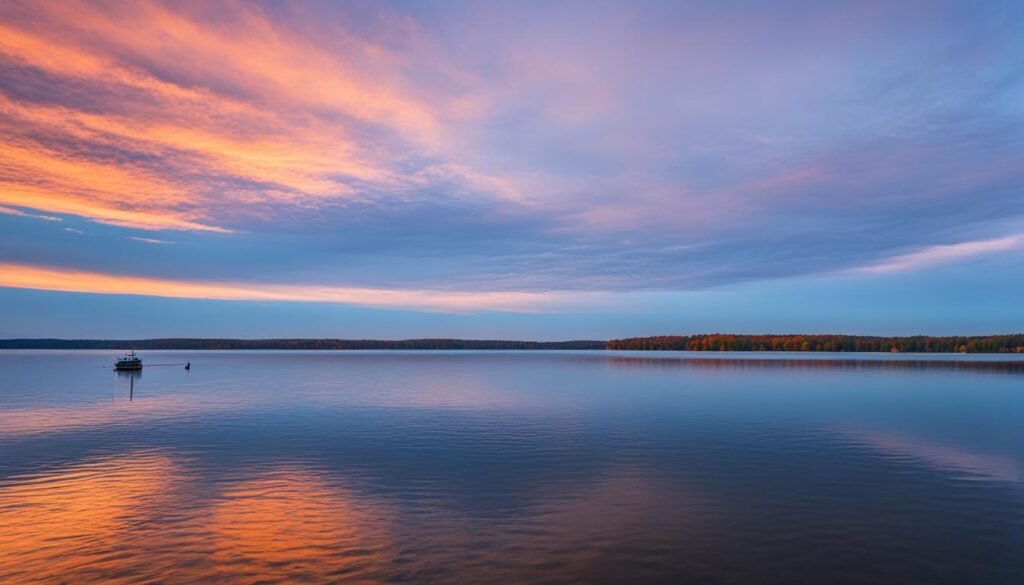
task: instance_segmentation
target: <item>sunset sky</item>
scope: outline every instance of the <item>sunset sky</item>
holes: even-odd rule
[[[562,339],[723,331],[978,334],[1024,330],[1024,3],[1018,2],[336,2],[6,2],[0,3],[0,337],[440,337]]]

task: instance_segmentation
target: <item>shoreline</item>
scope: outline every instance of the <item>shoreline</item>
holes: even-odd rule
[[[0,339],[0,350],[123,350],[131,348],[144,351],[169,350],[173,351],[234,350],[242,351],[271,350],[288,351],[292,350],[355,351],[361,350],[406,351],[631,351],[655,353],[684,351],[705,354],[797,353],[827,355],[849,354],[995,354],[1024,355],[1024,334],[1014,334],[979,336],[913,336],[893,337],[811,334],[764,335],[705,334],[703,335],[642,337],[607,340],[540,341],[432,338],[389,340],[324,338],[266,338],[262,339],[214,338],[87,339],[25,338]]]

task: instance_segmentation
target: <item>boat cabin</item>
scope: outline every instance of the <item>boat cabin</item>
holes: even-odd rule
[[[138,370],[142,369],[142,359],[136,355],[133,349],[117,359],[115,363],[115,370],[121,371]]]

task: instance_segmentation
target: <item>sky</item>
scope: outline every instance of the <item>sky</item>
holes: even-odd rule
[[[1017,2],[297,2],[19,2],[0,2],[0,337],[260,337],[590,339],[699,332],[905,334],[982,334],[1024,331],[1024,4]]]

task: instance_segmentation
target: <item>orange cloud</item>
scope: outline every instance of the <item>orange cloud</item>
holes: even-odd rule
[[[0,179],[0,204],[38,209],[50,212],[80,215],[115,225],[127,225],[151,229],[185,229],[227,231],[221,228],[192,220],[189,213],[174,213],[174,205],[188,205],[188,197],[169,183],[144,171],[104,164],[67,156],[63,153],[30,143],[0,142],[0,162],[5,166],[5,173]]]
[[[189,281],[129,276],[20,264],[1,263],[0,268],[0,287],[102,294],[118,294],[197,299],[335,303],[375,307],[403,308],[454,313],[492,310],[518,312],[542,311],[561,304],[581,305],[597,299],[601,295],[587,294],[520,292],[457,292],[422,290],[403,290],[345,287],[303,284],[271,284]]]
[[[211,23],[148,1],[119,6],[117,11],[96,10],[92,4],[68,2],[57,5],[39,5],[33,8],[33,19],[47,24],[44,30],[64,33],[58,38],[45,37],[11,26],[0,26],[0,52],[26,63],[63,75],[110,78],[114,81],[175,97],[189,94],[188,86],[170,84],[121,63],[124,59],[200,77],[196,81],[233,86],[246,94],[251,102],[266,105],[321,107],[369,122],[383,124],[427,142],[439,136],[439,123],[430,106],[410,95],[400,82],[402,60],[385,48],[336,30],[337,42],[346,53],[325,51],[302,37],[276,25],[251,6],[228,3],[233,19]]]
[[[151,1],[105,10],[77,1],[58,4],[0,8],[0,61],[44,73],[56,100],[36,102],[0,92],[0,130],[6,134],[0,158],[0,203],[87,217],[104,223],[148,229],[221,230],[234,220],[270,220],[267,205],[313,207],[325,200],[391,196],[440,180],[452,179],[503,196],[510,190],[503,182],[444,157],[453,151],[443,119],[446,103],[427,97],[409,83],[409,69],[414,67],[406,56],[335,26],[331,40],[317,42],[275,23],[254,6],[229,4],[226,18],[209,19],[179,5],[172,9]],[[413,46],[419,43],[416,28],[408,21],[395,17],[387,24]],[[87,105],[90,89],[103,94],[101,109]],[[435,64],[418,58],[414,68],[419,73]],[[409,158],[426,161],[420,169],[408,169]],[[63,88],[85,88],[86,99]]]

